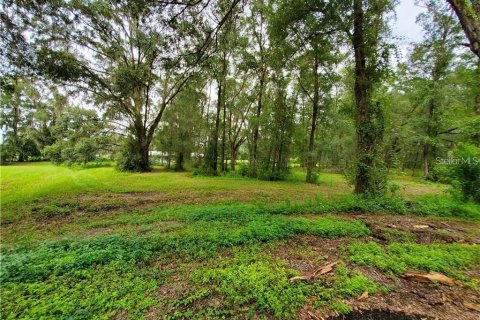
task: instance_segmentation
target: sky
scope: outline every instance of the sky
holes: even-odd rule
[[[415,21],[417,16],[421,13],[425,11],[425,9],[415,4],[416,0],[400,0],[400,2],[396,8],[396,21],[392,21],[392,31],[394,36],[402,38],[399,41],[399,45],[402,55],[405,55],[408,51],[409,44],[413,42],[420,42],[422,39],[422,30],[421,26],[417,25]]]

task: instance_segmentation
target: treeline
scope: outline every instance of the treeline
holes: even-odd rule
[[[389,29],[395,2],[390,0],[318,1],[303,0],[205,1],[85,1],[31,1],[7,1],[2,16],[2,53],[7,58],[2,65],[2,161],[23,161],[35,159],[49,159],[56,163],[86,163],[100,157],[115,159],[120,170],[149,171],[152,161],[151,150],[166,154],[165,163],[179,171],[188,166],[206,174],[215,175],[237,170],[241,159],[241,174],[271,180],[285,178],[293,162],[306,168],[306,182],[314,182],[319,168],[328,167],[347,173],[359,194],[380,195],[387,189],[387,169],[422,170],[425,176],[433,180],[452,179],[440,162],[453,150],[473,158],[479,153],[480,135],[480,66],[475,37],[471,35],[464,19],[456,1],[423,1],[427,11],[417,18],[424,31],[423,41],[413,45],[407,58],[399,61],[396,45]],[[477,170],[467,173],[469,183],[478,183]],[[468,10],[479,13],[472,0]]]

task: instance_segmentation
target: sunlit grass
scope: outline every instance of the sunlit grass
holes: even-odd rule
[[[2,206],[7,209],[47,197],[55,197],[93,193],[162,192],[175,192],[181,190],[208,191],[212,192],[241,190],[246,191],[259,190],[273,193],[278,198],[300,199],[320,193],[325,196],[341,195],[350,193],[352,189],[347,183],[343,175],[332,173],[320,173],[317,185],[303,183],[306,174],[298,168],[293,169],[291,174],[286,181],[272,182],[246,178],[240,179],[230,176],[213,178],[200,176],[193,176],[187,172],[169,172],[157,169],[149,173],[130,173],[118,172],[112,167],[106,167],[83,169],[76,169],[44,163],[19,164],[0,167],[1,181],[1,196]],[[418,179],[404,176],[394,176],[394,181],[401,185],[404,194],[437,193],[446,188],[439,184],[426,183]]]
[[[479,252],[463,246],[416,246],[406,234],[404,243],[389,247],[374,247],[363,242],[371,232],[363,222],[351,216],[341,217],[335,213],[345,212],[385,214],[414,214],[479,220],[478,205],[470,203],[458,203],[446,194],[439,195],[442,185],[427,183],[418,178],[394,175],[394,181],[405,188],[400,191],[412,198],[387,197],[373,201],[354,196],[343,175],[329,172],[319,174],[317,184],[304,184],[305,172],[295,167],[286,181],[262,181],[231,174],[221,177],[208,177],[157,169],[149,173],[121,173],[111,167],[75,168],[59,167],[44,162],[1,167],[2,233],[2,260],[0,275],[2,286],[1,310],[6,319],[25,318],[141,318],[148,314],[155,317],[246,318],[253,313],[271,318],[284,319],[294,317],[299,307],[314,297],[313,306],[347,312],[351,308],[342,301],[346,298],[356,297],[366,291],[373,295],[383,287],[355,270],[356,264],[375,266],[385,262],[384,271],[399,274],[398,265],[423,270],[451,270],[451,274],[468,284],[474,283],[465,276],[465,269],[478,262],[475,257]],[[302,237],[319,238],[320,242],[337,241],[355,243],[339,254],[353,265],[338,265],[328,277],[309,282],[291,284],[287,279],[300,273],[291,267],[283,257],[277,257],[275,251],[281,243]],[[171,296],[162,292],[175,292],[179,286],[185,286],[178,295]],[[467,264],[458,263],[459,256],[467,256]],[[317,264],[325,258],[319,254]],[[307,247],[309,254],[318,254]],[[215,305],[216,301],[222,301],[221,307]]]

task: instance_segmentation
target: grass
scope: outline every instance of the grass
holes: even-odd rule
[[[339,237],[343,236],[358,237],[368,235],[369,231],[361,222],[329,217],[321,217],[310,219],[299,217],[293,218],[280,216],[252,215],[249,219],[239,223],[227,221],[192,220],[180,230],[173,230],[169,232],[161,232],[157,231],[147,235],[139,236],[132,235],[128,236],[115,235],[94,237],[78,240],[70,239],[44,243],[39,246],[32,246],[13,248],[5,252],[1,267],[1,280],[6,281],[25,281],[33,279],[43,280],[53,275],[60,275],[74,269],[109,263],[113,261],[132,262],[144,262],[152,257],[155,253],[170,254],[182,254],[194,258],[213,256],[219,249],[242,245],[259,243],[286,238],[302,234],[308,234],[323,237]]]
[[[307,186],[298,182],[269,182],[250,179],[240,179],[224,177],[215,178],[215,184],[210,177],[193,177],[188,173],[163,172],[159,170],[149,173],[120,173],[109,167],[86,169],[72,169],[44,163],[26,164],[1,167],[2,183],[1,187],[2,193],[3,220],[9,220],[14,221],[28,216],[37,203],[43,201],[56,202],[61,205],[52,205],[52,210],[46,210],[56,212],[58,208],[71,202],[71,198],[86,195],[103,195],[137,193],[152,193],[173,197],[178,196],[180,202],[193,194],[202,197],[210,197],[215,201],[224,201],[229,198],[236,200],[250,199],[268,201],[273,197],[281,199],[286,196],[296,199],[301,199],[307,195],[313,196],[316,192],[316,186]],[[248,194],[251,189],[260,191],[253,195],[254,199]],[[22,212],[18,210],[23,208],[30,209]]]
[[[3,289],[2,313],[13,319],[27,317],[39,318],[46,317],[103,318],[123,310],[134,310],[129,316],[134,317],[152,305],[151,291],[161,284],[162,274],[143,267],[159,259],[173,260],[180,255],[193,262],[203,258],[214,257],[221,249],[266,242],[302,234],[310,234],[322,237],[357,236],[367,235],[369,231],[362,223],[330,217],[308,218],[251,214],[236,221],[228,221],[229,211],[221,211],[212,217],[205,215],[189,215],[184,217],[185,228],[165,233],[153,233],[148,235],[124,237],[119,235],[103,236],[79,240],[66,240],[44,243],[38,246],[12,249],[5,252],[2,260],[0,278]],[[274,304],[273,300],[266,302],[265,310],[273,310],[275,315],[287,314],[283,307]],[[246,269],[235,271],[240,273],[252,271],[265,272],[262,268],[273,268],[263,263]],[[274,287],[267,297],[278,300],[279,288]],[[227,294],[226,288],[218,287],[218,294]],[[249,288],[252,282],[243,284],[252,292],[257,291],[255,287]],[[75,307],[75,300],[80,300],[80,309]],[[282,290],[284,297],[292,292]]]
[[[296,169],[286,182],[270,182],[232,176],[212,178],[157,170],[146,174],[120,173],[109,167],[73,169],[40,163],[1,167],[2,233],[0,275],[2,294],[0,309],[3,319],[104,319],[113,318],[140,319],[148,316],[167,319],[186,318],[247,318],[251,317],[284,319],[295,318],[299,308],[306,305],[316,308],[329,308],[344,314],[352,309],[343,300],[357,297],[367,290],[369,294],[386,291],[382,284],[376,283],[357,270],[356,265],[367,265],[398,276],[407,268],[445,272],[468,284],[474,283],[467,277],[466,270],[480,263],[478,247],[458,244],[444,245],[439,244],[417,245],[410,233],[386,230],[389,241],[398,241],[385,246],[365,241],[371,232],[363,222],[351,217],[339,217],[338,212],[408,214],[480,220],[479,206],[469,203],[457,203],[450,197],[438,193],[443,186],[401,176],[398,182],[407,186],[404,191],[409,197],[388,197],[371,201],[352,196],[343,176],[332,173],[320,174],[318,186],[303,183],[303,173]],[[275,250],[300,237],[313,238],[323,241],[346,241],[348,247],[339,253],[346,264],[339,264],[332,273],[313,281],[289,283],[288,279],[300,273],[283,257],[278,257]],[[293,253],[305,260],[313,259],[315,265],[325,262],[322,256],[308,246]]]
[[[416,208],[411,201],[406,201],[400,198],[387,198],[375,201],[359,199],[353,195],[333,199],[318,197],[303,202],[282,202],[270,205],[259,203],[235,203],[227,204],[217,203],[197,205],[179,205],[130,210],[122,208],[118,201],[113,200],[93,202],[90,205],[84,202],[80,204],[66,201],[58,210],[58,203],[46,202],[44,207],[37,205],[38,210],[30,214],[35,219],[26,219],[3,226],[2,245],[8,247],[20,244],[25,245],[38,243],[42,241],[68,238],[89,237],[100,234],[143,235],[154,232],[166,232],[179,229],[186,230],[193,234],[205,232],[215,227],[214,231],[222,230],[229,225],[241,224],[253,232],[257,229],[267,233],[266,228],[274,225],[283,234],[291,234],[297,231],[293,227],[310,224],[304,217],[345,212],[382,213],[405,214],[409,212],[407,207]],[[477,205],[458,203],[451,200],[446,202],[435,202],[435,198],[429,197],[422,201],[416,201],[426,208],[425,203],[431,203],[428,210],[419,211],[419,215],[427,216],[454,217],[476,221],[480,220],[480,212]],[[460,210],[469,207],[474,208],[471,212]],[[191,222],[195,222],[196,229],[191,229]],[[85,208],[80,211],[76,211],[80,205]],[[118,209],[110,210],[111,206]],[[443,211],[437,209],[443,207]],[[329,232],[325,229],[321,232]]]
[[[58,276],[52,276],[46,281],[36,281],[15,283],[7,282],[2,284],[2,319],[108,319],[124,310],[129,310],[129,318],[141,318],[146,311],[153,305],[155,299],[146,295],[153,292],[160,282],[153,275],[149,275],[147,270],[117,263],[110,264],[84,269]]]
[[[329,304],[335,309],[341,309],[341,298],[356,297],[366,291],[372,294],[384,289],[360,273],[352,271],[344,265],[338,265],[335,270],[335,275],[318,282],[300,282],[290,283],[288,279],[299,273],[292,269],[283,261],[264,254],[261,247],[255,246],[234,251],[233,257],[208,263],[206,267],[200,268],[190,276],[191,288],[170,306],[176,318],[188,318],[192,317],[207,318],[243,318],[256,316],[279,319],[288,319],[295,318],[297,309],[310,302],[315,306],[319,307]],[[221,300],[220,306],[215,304]]]
[[[156,193],[172,197],[178,196],[179,202],[190,194],[196,194],[200,197],[211,197],[213,201],[220,202],[225,200],[269,203],[287,200],[292,201],[300,201],[321,195],[325,197],[343,196],[352,193],[342,174],[324,173],[320,174],[318,186],[303,183],[305,174],[298,170],[294,170],[289,180],[274,182],[228,176],[214,178],[198,176],[193,177],[190,173],[165,172],[157,169],[150,173],[121,173],[110,167],[104,167],[84,169],[76,169],[60,166],[54,166],[49,163],[39,162],[5,166],[0,166],[1,182],[2,220],[13,221],[24,218],[29,215],[31,210],[38,202],[49,201],[54,203],[49,211],[53,212],[62,211],[62,205],[73,197],[82,197],[82,195],[104,195],[136,193]],[[439,184],[423,183],[417,179],[411,178],[407,183],[405,178],[400,183],[405,185],[404,193],[409,195],[409,184],[413,184],[412,194],[416,194],[418,184],[422,185],[424,193],[438,193],[446,187]],[[22,211],[23,207],[30,210]]]

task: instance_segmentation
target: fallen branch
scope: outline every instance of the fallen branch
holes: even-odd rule
[[[431,227],[428,225],[414,225],[413,228],[419,230],[423,230],[428,229]]]
[[[411,280],[421,282],[436,282],[441,283],[447,285],[452,285],[454,284],[454,280],[440,273],[431,271],[427,274],[418,273],[414,272],[405,272],[404,275],[405,278]]]
[[[368,291],[364,291],[357,299],[359,300],[363,300],[368,298],[369,296]]]
[[[463,304],[465,307],[471,310],[473,310],[479,312],[480,312],[480,305],[476,304],[466,301],[464,301]]]

